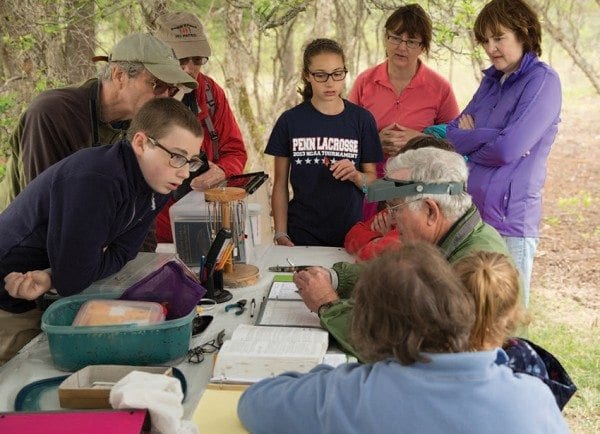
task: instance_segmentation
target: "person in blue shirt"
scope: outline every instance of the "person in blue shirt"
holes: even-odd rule
[[[126,139],[114,144],[81,149],[48,168],[33,180],[0,215],[0,366],[38,333],[41,314],[34,301],[53,286],[60,296],[74,295],[94,282],[115,273],[136,256],[151,224],[171,193],[202,163],[198,156],[203,132],[194,115],[181,103],[171,98],[154,98],[144,104],[133,118]]]
[[[517,328],[527,323],[528,319],[520,298],[519,272],[507,255],[495,252],[477,251],[463,258],[453,265],[455,271],[467,290],[474,298],[477,313],[474,327],[471,333],[471,343],[474,348],[485,350],[502,347],[505,353],[499,356],[497,363],[504,363],[517,373],[523,373],[540,378],[550,389],[554,395],[558,406],[562,410],[577,389],[562,365],[551,353],[526,339],[514,337]]]
[[[510,368],[496,363],[500,348],[494,348],[484,351],[473,351],[470,344],[470,334],[476,317],[474,301],[439,250],[431,244],[422,242],[403,246],[400,250],[387,252],[367,264],[354,290],[355,306],[350,332],[351,340],[367,364],[344,364],[336,368],[320,365],[305,374],[290,372],[263,380],[249,387],[241,397],[238,406],[238,416],[245,427],[254,434],[281,433],[341,434],[432,433],[568,433],[568,428],[550,391],[539,379],[532,376],[514,374]]]
[[[273,129],[264,153],[275,156],[272,207],[275,230],[274,240],[276,244],[291,246],[298,245],[343,246],[344,238],[349,229],[362,218],[362,206],[367,187],[376,177],[376,162],[384,160],[375,121],[371,113],[341,97],[347,72],[343,50],[337,42],[329,39],[315,39],[307,45],[304,54],[302,77],[304,84],[303,96],[304,102],[282,114]],[[293,191],[293,197],[290,201],[288,179]]]

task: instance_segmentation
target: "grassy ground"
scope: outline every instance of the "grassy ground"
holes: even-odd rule
[[[575,302],[564,299],[558,302],[556,298],[550,299],[543,295],[536,295],[532,295],[531,314],[535,318],[529,329],[529,336],[533,342],[537,343],[557,356],[575,383],[578,387],[578,391],[565,408],[564,412],[573,433],[600,433],[600,329],[597,322],[589,325],[584,324],[576,325],[562,320],[562,313],[567,312],[571,315],[582,308]]]
[[[544,207],[540,241],[534,265],[530,311],[533,321],[529,329],[530,338],[553,353],[561,362],[579,389],[563,411],[573,433],[600,433],[600,292],[597,287],[600,280],[600,153],[600,135],[588,126],[600,123],[600,112],[594,108],[600,104],[600,96],[589,94],[585,96],[571,96],[565,99],[558,136],[550,154],[548,165],[548,176],[544,190]]]

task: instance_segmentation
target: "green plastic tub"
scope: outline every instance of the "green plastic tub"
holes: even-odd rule
[[[51,304],[42,316],[41,327],[47,334],[52,358],[56,368],[67,371],[75,371],[89,365],[105,364],[128,365],[176,365],[184,359],[189,348],[192,330],[192,322],[195,315],[193,308],[187,316],[151,325],[85,326],[75,328],[71,325],[81,305],[89,299],[110,298],[117,298],[118,294],[97,294],[95,295],[79,295],[61,299]]]

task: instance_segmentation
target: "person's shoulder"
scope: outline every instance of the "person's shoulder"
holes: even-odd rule
[[[304,101],[297,105],[287,109],[282,112],[279,118],[281,120],[287,120],[294,117],[299,116],[305,116],[309,114],[314,110],[311,106],[310,102]]]
[[[366,69],[359,73],[356,78],[354,82],[369,82],[374,80],[380,76],[381,74],[385,72],[386,63],[384,62],[371,67]]]
[[[425,83],[430,86],[441,88],[450,88],[451,85],[448,79],[438,72],[422,62],[419,70],[422,76]]]
[[[211,77],[201,72],[200,71],[197,81],[200,86],[208,84],[213,92],[223,93],[224,95],[224,91],[222,87]]]
[[[35,97],[27,108],[27,112],[31,115],[32,114],[42,113],[55,114],[61,111],[73,108],[73,105],[79,105],[83,103],[87,103],[87,94],[90,92],[79,87],[64,87],[66,88],[49,89],[41,93],[36,97]]]
[[[398,365],[398,363],[390,359],[371,364],[367,363],[366,364],[354,362],[355,363],[344,363],[329,371],[329,380],[335,383],[358,384],[362,385],[366,383],[379,381],[383,377],[387,377],[394,370],[393,365]]]
[[[370,111],[365,108],[358,105],[346,99],[344,99],[345,108],[345,112],[348,114],[356,115],[362,118],[366,117],[367,118],[373,118],[373,116]]]
[[[536,58],[536,61],[532,63],[528,71],[528,76],[534,76],[539,79],[560,83],[560,78],[558,72],[548,64],[542,61],[538,58]]]
[[[65,173],[71,173],[84,174],[86,173],[105,174],[115,178],[115,162],[123,159],[123,153],[126,152],[125,147],[131,147],[125,139],[124,139],[114,144],[108,144],[81,149],[70,155],[64,159],[65,163]]]

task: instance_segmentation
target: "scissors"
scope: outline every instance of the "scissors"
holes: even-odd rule
[[[239,316],[240,315],[244,312],[246,308],[247,301],[246,299],[242,299],[234,303],[226,305],[225,310],[225,312],[227,312],[231,309],[236,309],[238,310],[234,313]]]

